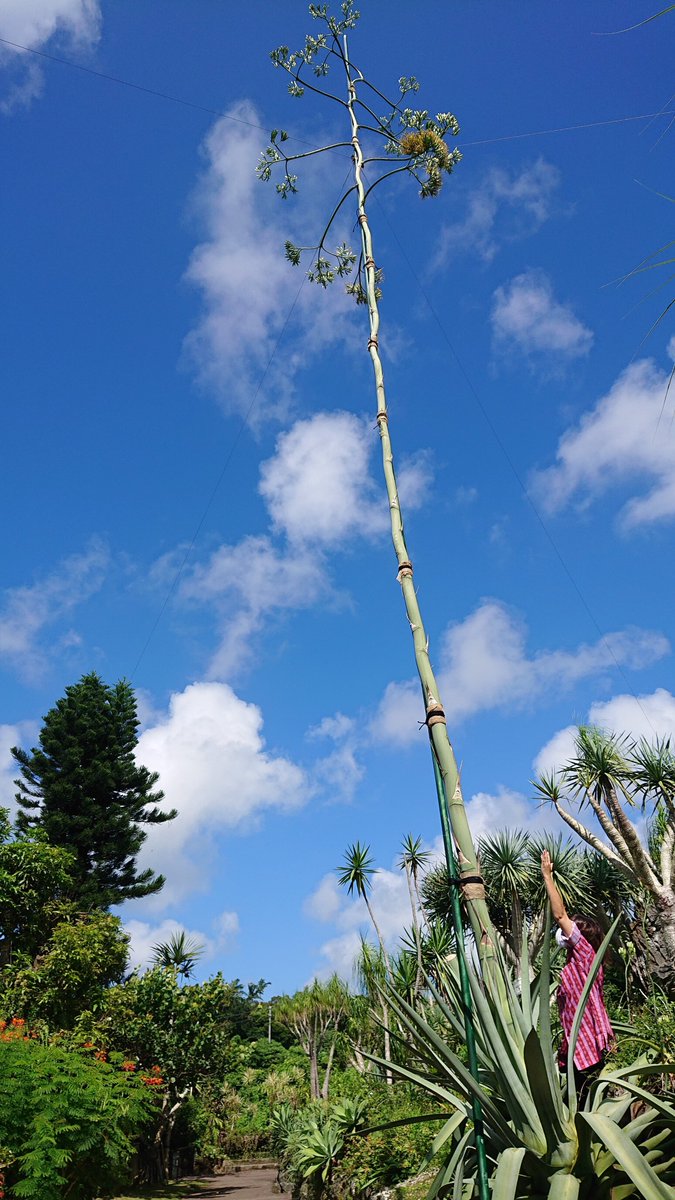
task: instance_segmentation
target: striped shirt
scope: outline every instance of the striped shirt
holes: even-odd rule
[[[559,1054],[559,1065],[566,1069],[570,1036],[578,1004],[595,956],[595,950],[574,924],[568,937],[561,939],[561,944],[569,950],[568,961],[562,972],[557,997],[558,1007],[563,1030],[563,1038]],[[603,968],[600,967],[588,997],[580,1027],[574,1054],[574,1065],[579,1070],[584,1070],[599,1064],[614,1035],[603,1001]]]

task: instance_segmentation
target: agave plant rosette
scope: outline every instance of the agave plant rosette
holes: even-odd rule
[[[551,1200],[627,1200],[630,1196],[651,1200],[675,1200],[675,1103],[643,1086],[651,1077],[675,1070],[675,1065],[649,1063],[644,1057],[628,1067],[616,1070],[605,1068],[589,1089],[583,1104],[579,1104],[574,1080],[573,1057],[585,1004],[615,927],[611,928],[601,947],[583,992],[573,1026],[566,1074],[558,1068],[550,1021],[551,979],[547,929],[540,975],[532,982],[524,972],[518,995],[503,964],[507,995],[487,976],[481,979],[468,961],[466,965],[471,984],[480,1072],[478,1083],[435,1025],[391,987],[384,987],[388,1005],[405,1037],[406,1055],[388,1065],[395,1075],[415,1084],[446,1109],[446,1119],[433,1141],[426,1165],[441,1154],[443,1159],[427,1198],[452,1194],[454,1200],[467,1200],[477,1194],[472,1099],[478,1093],[482,1107],[493,1200],[547,1197]],[[428,985],[449,1031],[463,1037],[458,974],[448,966],[439,987]]]

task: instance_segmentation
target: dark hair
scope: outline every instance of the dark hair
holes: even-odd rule
[[[582,935],[590,944],[596,952],[597,952],[604,938],[604,933],[600,925],[594,918],[588,917],[582,914],[575,914],[572,919]]]

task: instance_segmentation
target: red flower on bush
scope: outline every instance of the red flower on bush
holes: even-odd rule
[[[156,1065],[151,1068],[151,1073],[146,1075],[141,1076],[142,1080],[149,1086],[155,1086],[153,1087],[163,1086],[164,1082],[159,1065]]]
[[[124,1061],[121,1065],[121,1069],[127,1072],[131,1072],[135,1071],[136,1067],[136,1063],[130,1060]]]

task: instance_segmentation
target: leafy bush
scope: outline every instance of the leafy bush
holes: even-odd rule
[[[134,1141],[148,1121],[154,1102],[152,1089],[119,1063],[110,1063],[85,1050],[78,1051],[51,1044],[43,1044],[25,1032],[26,1026],[17,1019],[0,1034],[0,1144],[6,1157],[6,1180],[13,1196],[36,1200],[89,1200],[96,1196],[113,1194],[129,1177],[129,1166],[134,1154]]]

